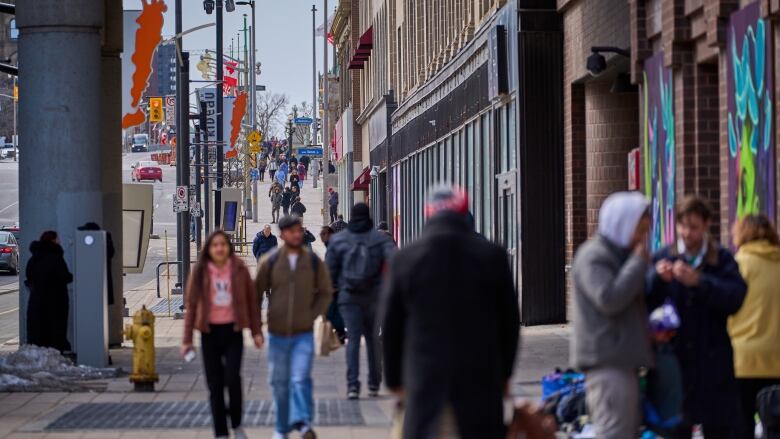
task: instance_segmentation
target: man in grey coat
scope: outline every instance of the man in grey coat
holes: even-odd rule
[[[618,192],[608,197],[602,205],[599,215],[598,234],[581,247],[575,257],[572,271],[574,294],[573,342],[571,346],[573,365],[586,373],[586,400],[598,439],[619,439],[637,437],[640,420],[639,386],[637,372],[640,367],[652,366],[653,359],[650,347],[644,292],[645,276],[649,266],[649,256],[646,245],[650,221],[648,210],[649,204],[643,195],[635,192]]]

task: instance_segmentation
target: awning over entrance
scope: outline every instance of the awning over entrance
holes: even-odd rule
[[[370,175],[370,167],[366,167],[361,173],[355,180],[352,184],[350,188],[351,191],[369,191],[369,186],[371,178]]]
[[[365,61],[367,61],[373,48],[373,28],[369,27],[360,37],[355,51],[349,63],[349,69],[363,69]]]

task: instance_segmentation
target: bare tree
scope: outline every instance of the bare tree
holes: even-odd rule
[[[289,103],[289,99],[287,95],[278,93],[263,93],[258,95],[257,108],[257,124],[264,138],[270,138],[274,136],[279,136],[283,137],[284,125],[286,118],[287,107]]]
[[[314,118],[313,106],[305,101],[293,106],[293,116],[297,118],[300,117]],[[295,130],[295,140],[300,144],[304,144],[306,140],[310,139],[311,129],[310,125],[296,125]]]

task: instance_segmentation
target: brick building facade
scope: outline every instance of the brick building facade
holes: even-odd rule
[[[695,192],[709,199],[717,213],[711,233],[727,246],[730,242],[730,226],[736,218],[749,213],[765,213],[776,222],[778,210],[777,147],[780,137],[777,127],[779,82],[775,68],[780,49],[780,7],[772,1],[716,0],[558,0],[558,10],[564,25],[564,123],[566,238],[567,262],[571,260],[578,245],[594,232],[598,219],[598,208],[608,193],[629,188],[628,152],[639,148],[639,189],[652,199],[652,247],[657,248],[675,241],[673,206],[684,196]],[[602,72],[588,72],[588,59],[601,45],[629,51],[631,55],[601,52],[607,63]]]

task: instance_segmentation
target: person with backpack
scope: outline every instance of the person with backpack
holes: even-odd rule
[[[381,382],[381,365],[378,338],[375,322],[383,269],[395,250],[393,242],[384,234],[374,229],[369,208],[365,203],[359,203],[352,207],[351,217],[346,230],[333,236],[330,241],[326,258],[331,274],[337,286],[339,311],[346,325],[348,342],[346,351],[347,363],[347,397],[354,400],[359,398],[361,385],[359,378],[360,346],[361,338],[365,337],[368,360],[368,396],[377,397]]]
[[[300,217],[286,216],[279,221],[280,235],[284,245],[260,259],[255,285],[258,296],[268,292],[268,345],[269,379],[272,389],[276,415],[274,439],[284,439],[294,429],[298,430],[304,439],[315,439],[316,435],[312,429],[313,411],[313,387],[311,375],[314,351],[313,322],[319,316],[325,314],[331,301],[333,289],[329,272],[317,255],[303,244],[304,230]]]
[[[283,211],[283,216],[289,215],[289,208],[293,201],[293,191],[288,187],[284,189],[282,194],[282,198],[280,203],[282,207]]]
[[[300,198],[301,197],[296,197],[293,203],[290,208],[290,213],[299,217],[302,219],[306,211],[306,207],[305,206],[302,202]]]

